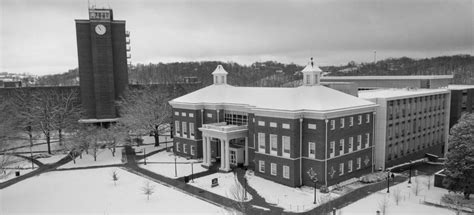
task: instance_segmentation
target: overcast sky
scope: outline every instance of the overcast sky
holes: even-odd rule
[[[473,54],[474,34],[474,0],[370,0],[324,1],[238,0],[195,0],[191,1],[177,0],[89,0],[98,6],[110,6],[114,11],[114,19],[126,20],[126,27],[131,33],[132,62],[137,63],[211,60],[232,61],[245,64],[266,60],[274,60],[287,63],[292,62],[304,65],[312,55],[321,66],[344,64],[352,60],[359,62],[373,61],[375,49],[377,53],[377,59],[406,56],[417,58],[458,54]],[[65,72],[78,66],[75,27],[74,19],[88,19],[87,0],[1,0],[1,62],[1,72],[27,73],[39,75]]]

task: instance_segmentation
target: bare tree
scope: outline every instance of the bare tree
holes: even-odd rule
[[[414,180],[414,182],[412,186],[412,191],[414,192],[415,196],[419,196],[418,195],[423,188],[422,187],[422,183],[420,181],[419,176],[416,176]]]
[[[246,214],[248,209],[247,206],[246,202],[245,204],[246,198],[246,192],[247,192],[243,186],[240,183],[237,178],[237,176],[238,175],[234,174],[234,182],[229,188],[227,192],[227,196],[230,198],[235,200],[237,208],[241,211],[242,214]]]
[[[114,186],[116,186],[116,182],[120,179],[119,178],[118,174],[116,170],[113,170],[112,175],[111,173],[112,179],[114,182]]]
[[[102,128],[98,129],[98,140],[106,144],[107,148],[111,150],[113,156],[115,157],[116,150],[117,146],[119,146],[123,145],[128,134],[127,134],[126,130],[121,127],[120,125],[114,124],[115,125],[110,125],[110,127],[105,129],[106,128]]]
[[[392,194],[395,202],[398,207],[399,203],[400,202],[402,198],[402,194],[400,189],[398,188],[397,188],[393,190]]]
[[[57,129],[58,133],[59,145],[62,145],[63,141],[63,132],[71,130],[71,131],[78,127],[78,121],[82,113],[82,110],[79,104],[79,94],[76,89],[71,91],[59,92],[55,92],[58,102],[56,109],[57,110],[57,114],[55,118],[54,125],[55,129]]]
[[[147,199],[148,201],[150,197],[154,192],[155,186],[151,185],[149,181],[147,181],[143,184],[145,185],[140,189],[143,191],[144,195],[148,196],[147,197]]]
[[[124,97],[118,103],[120,115],[123,116],[119,119],[119,123],[133,132],[143,136],[144,135],[153,134],[155,141],[155,146],[159,146],[159,135],[163,134],[169,129],[169,125],[171,114],[171,109],[168,103],[169,98],[161,92],[157,91],[150,87],[146,87],[142,89],[135,89],[127,91]]]
[[[382,214],[383,215],[385,215],[387,211],[387,209],[389,205],[389,198],[388,200],[387,196],[384,196],[382,200],[379,201],[378,208]]]
[[[57,109],[58,102],[58,98],[55,92],[53,90],[49,91],[39,91],[34,98],[33,102],[33,106],[35,115],[34,114],[34,119],[38,126],[40,130],[45,136],[48,149],[48,153],[51,154],[51,137],[52,133],[55,129],[55,123],[58,112],[58,107]]]

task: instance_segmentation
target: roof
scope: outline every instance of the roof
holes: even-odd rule
[[[322,72],[322,71],[319,67],[314,65],[315,64],[311,62],[301,71],[302,73],[309,72]]]
[[[369,101],[320,85],[310,86],[302,86],[295,88],[275,88],[253,87],[237,87],[224,84],[222,85],[212,85],[172,100],[169,104],[209,104],[246,105],[252,108],[257,108],[284,111],[302,111],[300,110],[321,112],[330,111],[336,111],[342,109],[351,109],[357,107],[373,107],[375,104]]]
[[[412,76],[327,76],[321,77],[322,80],[326,79],[335,80],[345,80],[349,79],[358,80],[384,80],[388,79],[395,80],[403,80],[424,79],[452,79],[454,75],[416,75]]]
[[[461,90],[470,89],[474,89],[474,85],[448,85],[448,89],[453,90]]]
[[[212,71],[212,75],[223,74],[228,74],[225,70],[222,65],[218,65],[216,69],[215,69],[213,73]]]
[[[375,98],[391,98],[406,97],[410,97],[420,95],[436,94],[441,93],[445,93],[449,91],[446,89],[418,89],[400,88],[396,88],[394,89],[387,89],[367,90],[359,91],[359,97],[362,98],[366,99]]]

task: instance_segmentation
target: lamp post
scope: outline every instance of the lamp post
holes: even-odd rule
[[[176,154],[174,158],[175,170],[175,177],[177,177],[177,165],[176,161],[177,159]]]
[[[144,147],[143,151],[144,165],[148,164],[146,162],[146,152]]]
[[[411,176],[412,178],[411,174],[412,166],[412,162],[411,160],[410,160],[409,164],[410,162],[409,167],[409,179],[408,184],[411,184]]]
[[[316,204],[317,200],[316,201],[317,193],[316,186],[318,181],[317,174],[312,168],[309,169],[307,173],[312,181],[313,181],[314,185],[314,200],[313,204]]]
[[[387,170],[387,193],[390,193],[389,188],[390,184],[389,186],[390,178],[390,172],[391,171]]]
[[[194,184],[193,168],[193,164],[195,163],[191,162],[191,179]]]
[[[247,180],[245,176],[244,177],[244,192],[245,190],[244,196],[244,200],[247,200]],[[245,167],[245,175],[247,171],[247,167]]]

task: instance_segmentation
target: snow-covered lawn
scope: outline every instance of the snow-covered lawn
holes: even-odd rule
[[[68,156],[68,154],[64,152],[57,152],[56,154],[50,155],[46,153],[36,153],[34,154],[34,158],[35,158],[40,162],[44,164],[50,164],[55,163],[60,160],[66,156]]]
[[[388,205],[386,208],[386,214],[402,214],[407,215],[414,214],[412,215],[423,214],[438,215],[454,214],[454,212],[448,209],[426,205],[421,202],[428,201],[434,203],[439,203],[443,195],[449,192],[445,189],[438,188],[433,186],[434,182],[434,177],[430,176],[431,184],[430,190],[427,188],[428,176],[417,176],[419,179],[412,178],[412,183],[410,186],[407,181],[394,186],[390,188],[390,193],[386,194],[386,189],[370,195],[347,206],[342,209],[342,214],[346,215],[355,214],[375,214],[376,210],[381,210],[381,206],[384,198],[387,198]],[[418,180],[419,186],[419,193],[417,197],[415,194],[416,180]],[[397,192],[399,192],[400,200],[398,205],[396,205],[395,198]]]
[[[282,208],[286,211],[295,212],[302,212],[307,211],[316,207],[321,203],[338,196],[337,194],[321,194],[317,189],[317,204],[313,204],[314,200],[314,189],[310,187],[304,186],[300,188],[294,188],[276,183],[254,175],[252,171],[247,171],[246,177],[250,186],[256,190],[260,196],[264,197],[266,202],[277,205],[277,206]]]
[[[6,169],[0,170],[0,183],[4,182],[16,177],[15,172],[19,170],[21,176],[36,169],[37,165],[33,164],[34,168],[33,170],[32,167],[32,163],[29,161],[25,159],[14,156],[8,155],[0,155],[0,161],[5,164],[4,167]]]
[[[244,190],[244,185],[239,186],[240,184],[235,177],[233,173],[217,173],[195,179],[193,183],[191,180],[188,184],[203,189],[221,196],[225,197],[239,201],[242,201],[244,196],[243,194],[235,198],[236,197],[235,193],[241,191],[242,194]],[[215,178],[219,179],[217,180],[219,185],[215,187],[211,187],[211,182]],[[247,192],[247,200],[244,201],[250,201],[253,197]]]
[[[167,146],[164,144],[160,144],[160,146],[156,147],[155,148],[154,144],[147,144],[149,145],[145,145],[135,146],[133,147],[137,155],[143,155],[144,149],[145,151],[145,153],[148,154],[155,151],[165,148]],[[171,146],[171,144],[168,144],[168,146]],[[143,158],[139,159],[142,160]]]
[[[6,188],[0,192],[0,214],[70,214],[141,214],[145,213],[152,214],[226,214],[223,209],[215,205],[168,187],[152,182],[155,191],[148,200],[141,189],[148,180],[120,169],[110,168],[75,170],[71,171],[49,172],[26,180]],[[117,171],[119,179],[115,187],[111,175],[113,170]]]
[[[193,173],[197,173],[202,172],[208,169],[201,167],[202,161],[193,159],[187,159],[179,156],[175,156],[173,153],[164,151],[158,153],[151,156],[146,159],[147,165],[141,164],[138,166],[169,178],[177,178],[190,175]],[[176,163],[177,175],[175,175],[175,157],[176,157]],[[140,162],[144,162],[141,159]]]
[[[76,158],[76,164],[72,161],[66,164],[59,167],[59,169],[70,168],[84,167],[93,166],[99,166],[116,164],[120,164],[122,163],[121,159],[122,151],[121,153],[122,148],[118,148],[115,154],[115,157],[112,156],[112,154],[111,150],[107,149],[100,149],[97,156],[97,161],[94,161],[94,159],[91,149],[87,155],[84,151],[82,154],[82,159],[79,157]]]

